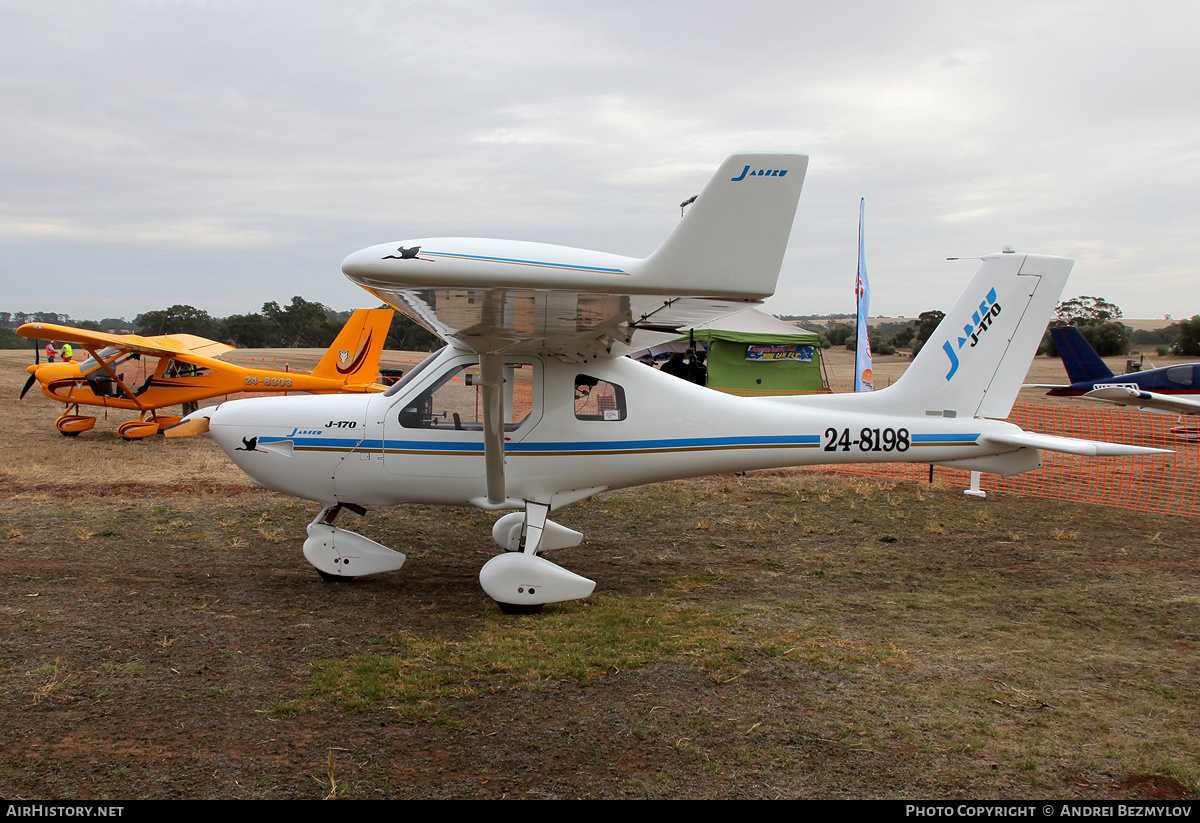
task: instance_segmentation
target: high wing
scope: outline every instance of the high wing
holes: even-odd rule
[[[420,239],[369,247],[346,258],[342,267],[347,277],[444,338],[480,354],[484,442],[488,500],[496,506],[506,501],[502,405],[504,355],[537,354],[580,363],[599,357],[612,357],[678,336],[680,330],[759,302],[774,293],[807,168],[808,157],[800,154],[734,154],[723,163],[661,246],[646,259],[539,243],[473,238]]]
[[[799,154],[736,154],[727,159],[659,249],[645,259],[537,243],[471,238],[416,239],[370,247],[349,256],[342,265],[345,275],[387,303],[407,313],[435,333],[479,353],[540,354],[578,362],[601,356],[616,356],[636,348],[677,336],[680,330],[762,301],[774,292],[809,159]]]
[[[1200,414],[1200,401],[1183,397],[1141,390],[1125,386],[1111,386],[1093,390],[1081,396],[1087,399],[1111,403],[1122,406],[1129,406],[1144,410],[1162,413],[1183,415]]]
[[[46,323],[33,323],[23,325],[16,330],[19,335],[28,338],[69,342],[89,349],[109,347],[154,356],[192,355],[211,358],[232,350],[235,347],[190,334],[179,334],[145,337],[138,335],[117,335]]]

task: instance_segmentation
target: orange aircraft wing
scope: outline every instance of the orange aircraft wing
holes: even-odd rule
[[[173,355],[188,354],[211,358],[234,349],[230,346],[193,335],[181,334],[146,337],[138,335],[117,335],[45,323],[30,323],[17,328],[17,334],[27,338],[62,341],[90,348],[110,346],[120,349],[159,357]]]

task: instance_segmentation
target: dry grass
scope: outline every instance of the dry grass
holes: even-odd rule
[[[1192,522],[993,495],[982,502],[943,487],[897,485],[804,472],[699,479],[610,494],[567,508],[556,519],[585,533],[585,544],[553,559],[599,582],[599,595],[525,620],[501,617],[478,589],[477,570],[495,550],[487,535],[495,514],[408,506],[344,524],[410,555],[403,571],[346,585],[322,584],[299,551],[314,507],[253,489],[206,440],[120,442],[113,422],[71,441],[51,429],[55,409],[41,397],[15,401],[23,373],[0,378],[0,450],[6,507],[0,513],[0,717],[0,794],[10,797],[731,797],[1122,798],[1193,795],[1200,786],[1200,656],[1200,554]]]

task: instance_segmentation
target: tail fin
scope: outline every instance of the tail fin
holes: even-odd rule
[[[875,392],[880,402],[896,412],[937,416],[964,416],[1003,419],[1007,417],[1075,261],[1056,257],[1005,253],[986,256],[981,267],[900,380],[889,388]]]
[[[378,374],[378,361],[386,340],[394,312],[390,309],[359,309],[354,312],[313,372],[313,376],[339,380],[346,383],[374,383]]]
[[[698,295],[729,293],[731,279],[737,278],[738,291],[749,297],[765,298],[774,293],[808,164],[808,156],[796,154],[737,154],[727,158],[662,245],[639,265],[637,275],[667,293]]]
[[[1050,333],[1068,374],[1069,380],[1073,383],[1097,380],[1114,377],[1113,373],[1089,344],[1077,327],[1071,326],[1050,328]]]

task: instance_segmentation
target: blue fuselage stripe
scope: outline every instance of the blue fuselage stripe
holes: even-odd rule
[[[422,254],[429,256],[438,256],[456,259],[475,260],[483,262],[494,262],[512,264],[529,265],[559,269],[567,269],[596,272],[626,274],[623,269],[608,267],[601,267],[512,258],[508,258],[435,251],[423,251]]]
[[[675,451],[754,448],[813,448],[821,446],[821,435],[763,435],[698,438],[682,438],[598,441],[558,441],[505,443],[505,451],[514,454],[582,454],[591,453]],[[480,441],[363,439],[302,436],[262,436],[259,441],[262,445],[290,441],[296,450],[351,450],[456,454],[483,454],[485,445]],[[973,445],[979,438],[979,433],[958,434],[913,434],[911,438],[912,445]]]

